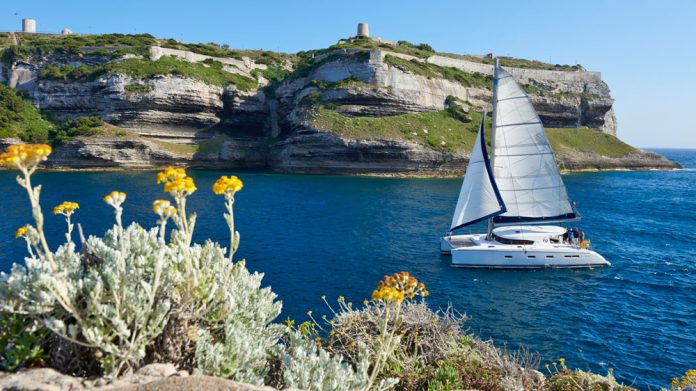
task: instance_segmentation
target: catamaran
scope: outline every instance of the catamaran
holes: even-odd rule
[[[589,241],[565,240],[566,229],[556,224],[580,220],[580,216],[574,205],[569,199],[541,121],[528,96],[508,71],[500,67],[497,58],[494,64],[493,101],[490,159],[487,151],[484,133],[486,113],[484,114],[470,158],[449,231],[440,239],[441,253],[451,255],[452,266],[494,268],[532,268],[555,267],[578,268],[611,265],[606,259],[590,248]],[[453,231],[483,221],[489,222],[487,232],[479,234],[454,234]]]

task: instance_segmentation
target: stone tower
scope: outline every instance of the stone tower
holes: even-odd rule
[[[369,37],[369,28],[367,23],[359,23],[357,29],[357,37]]]
[[[24,18],[26,19],[22,19],[22,32],[27,33],[35,33],[36,31],[36,22],[34,19]]]

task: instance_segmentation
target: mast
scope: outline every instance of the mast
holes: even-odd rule
[[[492,112],[492,123],[491,136],[490,141],[491,145],[490,164],[492,170],[495,166],[495,143],[497,103],[498,76],[499,60],[497,56],[494,59],[493,82]],[[493,221],[493,217],[489,217],[488,222],[486,240],[492,240]],[[484,114],[484,122],[485,120],[485,112]]]

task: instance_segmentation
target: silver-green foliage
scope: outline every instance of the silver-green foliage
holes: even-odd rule
[[[302,335],[298,330],[289,334],[288,346],[279,348],[279,352],[283,365],[283,379],[285,387],[318,391],[341,390],[363,390],[369,385],[370,351],[364,344],[359,343],[357,360],[355,368],[349,363],[344,362],[341,355],[331,355],[325,350],[317,346],[314,341]],[[396,379],[384,379],[372,389],[385,390],[396,384]]]
[[[5,311],[22,314],[40,319],[46,327],[62,337],[80,345],[98,349],[107,354],[102,363],[107,374],[117,374],[120,370],[137,366],[145,356],[146,349],[160,333],[166,323],[170,302],[167,297],[168,283],[168,270],[173,249],[159,243],[156,229],[147,231],[135,223],[124,230],[117,226],[107,232],[104,238],[89,237],[84,255],[76,252],[74,243],[69,242],[60,247],[54,254],[55,268],[41,257],[33,256],[26,259],[25,266],[14,264],[11,273],[0,276],[0,304]]]
[[[225,288],[221,293],[219,308],[215,311],[212,320],[216,320],[220,323],[216,328],[214,321],[209,328],[202,330],[196,346],[196,357],[199,373],[234,379],[253,384],[263,384],[268,369],[267,358],[287,328],[283,325],[270,323],[281,313],[281,302],[274,301],[277,296],[268,288],[260,288],[262,274],[249,272],[242,261],[218,271],[216,284]],[[219,264],[227,261],[222,252],[218,252]]]
[[[15,264],[10,274],[2,274],[0,281],[0,305],[2,310],[40,319],[46,327],[64,338],[81,345],[98,349],[103,353],[102,364],[106,374],[114,376],[142,365],[146,352],[163,330],[174,310],[188,318],[201,336],[198,343],[197,358],[201,372],[260,384],[266,372],[268,354],[284,331],[284,326],[270,323],[281,312],[281,302],[275,301],[276,295],[267,288],[260,289],[262,275],[248,272],[243,262],[232,263],[219,245],[209,241],[202,245],[189,245],[178,239],[179,233],[174,230],[172,243],[164,243],[156,227],[148,231],[135,223],[124,229],[117,225],[101,238],[92,236],[86,242],[82,253],[77,253],[75,244],[68,242],[54,253],[55,269],[38,254],[27,258],[24,266]]]

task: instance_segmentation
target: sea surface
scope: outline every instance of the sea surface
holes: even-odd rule
[[[466,324],[470,331],[512,350],[522,346],[541,354],[542,364],[564,357],[569,366],[605,373],[612,367],[617,378],[640,389],[656,389],[696,365],[696,150],[658,150],[687,168],[677,171],[576,173],[563,176],[570,194],[584,217],[580,225],[599,252],[614,264],[610,267],[590,270],[560,270],[514,271],[453,269],[448,258],[439,255],[438,238],[449,226],[461,179],[396,179],[357,177],[286,175],[246,172],[192,171],[199,189],[191,198],[190,209],[198,212],[196,242],[210,238],[227,244],[229,234],[223,219],[223,200],[209,189],[219,175],[236,173],[244,180],[244,189],[238,194],[235,210],[241,242],[237,258],[246,258],[248,268],[265,273],[264,282],[275,290],[283,302],[283,317],[306,320],[306,311],[327,312],[321,296],[334,301],[340,294],[357,304],[363,301],[385,274],[407,270],[425,283],[431,294],[427,302],[435,308],[450,306],[470,317]],[[50,214],[51,207],[65,200],[78,201],[81,207],[76,216],[88,234],[101,234],[112,225],[112,210],[101,199],[113,189],[128,193],[124,218],[154,226],[156,218],[151,211],[152,200],[165,197],[152,172],[39,172],[34,181],[43,185],[42,197],[50,243],[55,247],[63,235],[63,220]],[[12,172],[0,172],[0,270],[8,271],[12,262],[23,262],[24,244],[14,238],[15,229],[31,220],[26,195],[17,185]]]

